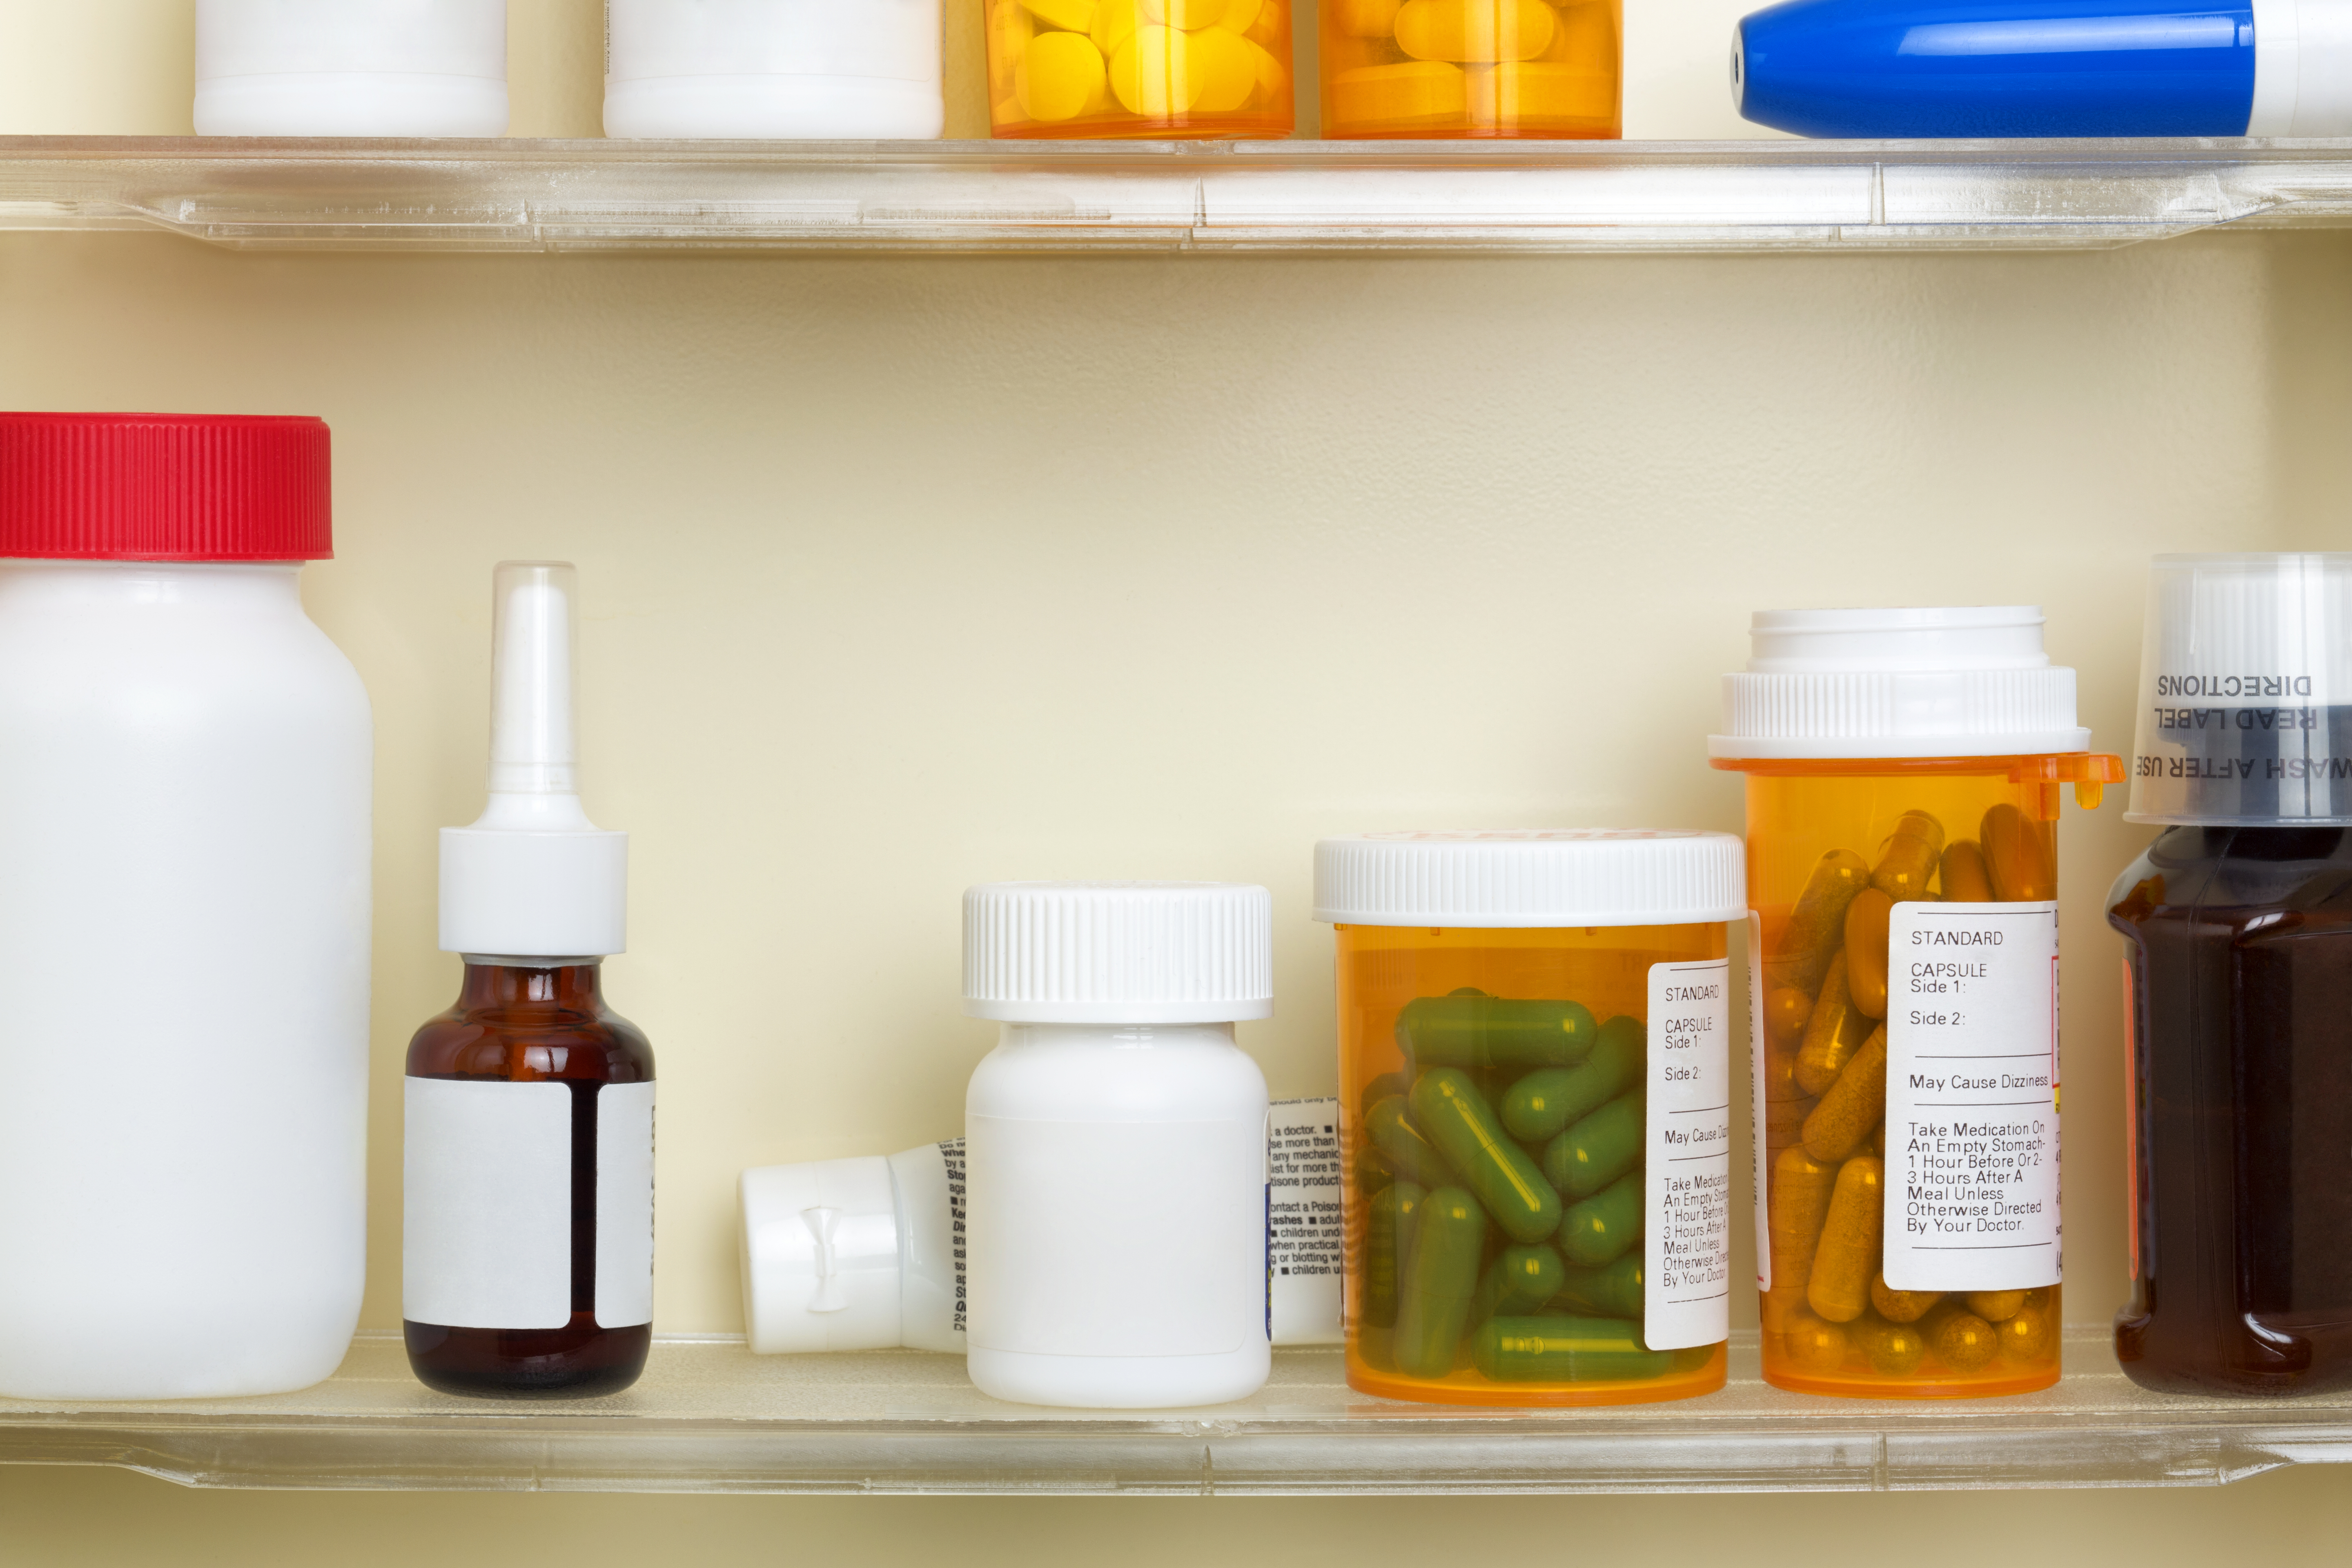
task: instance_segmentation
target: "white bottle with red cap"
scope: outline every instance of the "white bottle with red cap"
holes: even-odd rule
[[[317,419],[0,414],[0,1395],[62,1399],[143,1399],[256,1394],[299,1389],[333,1373],[357,1324],[364,1277],[372,742],[369,700],[353,667],[303,612],[300,563],[331,554],[328,429]]]

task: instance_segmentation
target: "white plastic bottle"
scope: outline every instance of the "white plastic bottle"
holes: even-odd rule
[[[328,430],[318,420],[0,414],[0,1395],[65,1399],[140,1399],[259,1394],[304,1387],[333,1373],[357,1324],[364,1278],[372,726],[366,690],[349,661],[303,613],[299,563],[331,554]]]
[[[200,135],[311,137],[497,137],[505,134],[509,121],[506,0],[196,0],[194,129]]]
[[[936,139],[944,130],[940,0],[607,0],[606,135],[616,138]]]
[[[965,1012],[1003,1024],[1000,1043],[970,1079],[966,1115],[970,1376],[985,1394],[1013,1402],[1076,1407],[1167,1407],[1215,1404],[1249,1395],[1267,1378],[1265,1083],[1256,1063],[1234,1044],[1233,1023],[1271,1016],[1270,897],[1263,888],[1201,883],[1007,883],[973,887],[965,896]]]

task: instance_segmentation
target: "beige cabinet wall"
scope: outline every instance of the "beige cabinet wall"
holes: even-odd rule
[[[398,1075],[405,1035],[453,994],[456,961],[434,951],[434,833],[480,805],[489,565],[507,556],[570,557],[584,576],[589,806],[635,836],[634,939],[609,987],[661,1056],[659,1324],[673,1332],[738,1329],[732,1182],[745,1164],[891,1150],[948,1134],[990,1031],[957,1014],[958,893],[988,878],[1164,875],[1264,881],[1277,897],[1278,1018],[1243,1032],[1282,1095],[1332,1084],[1328,933],[1307,920],[1308,847],[1318,834],[1403,825],[1739,826],[1738,781],[1704,766],[1718,675],[1742,659],[1747,613],[1772,605],[2038,602],[2102,747],[2126,751],[2145,557],[2162,550],[2352,546],[2343,508],[2352,397],[2352,237],[2219,237],[2090,255],[1630,259],[840,259],[234,255],[162,237],[0,235],[0,405],[318,413],[335,426],[339,558],[310,573],[310,605],[369,681],[380,738],[372,1328],[398,1322]],[[1002,1523],[1039,1555],[1187,1553],[1402,1535],[1422,1554],[1492,1528],[1528,1552],[1559,1551],[1582,1518],[1630,1552],[1682,1532],[1756,1561],[1820,1562],[1809,1534],[1834,1509],[1852,1549],[1939,1563],[1984,1514],[1964,1500],[1242,1505],[1137,1532],[1150,1509],[684,1503],[185,1499],[117,1478],[0,1472],[0,1562],[91,1524],[123,1558],[209,1518],[291,1561],[310,1528],[383,1519],[392,1542],[511,1540],[530,1519],[642,1552],[707,1527],[712,1562],[756,1544],[893,1552]],[[2119,1006],[2099,895],[2140,844],[2116,798],[2064,826],[2069,1308],[2101,1321],[2122,1293]],[[0,0],[0,130],[165,133],[186,129],[186,0]],[[2292,1561],[2340,1483],[2328,1474],[2201,1499],[2018,1501],[2013,1558],[2126,1540],[2153,1562],[2269,1538]],[[1737,132],[1720,100],[1720,44],[1739,5],[1675,0],[1629,20],[1629,129],[1655,135]],[[593,132],[594,6],[515,0],[518,131]]]

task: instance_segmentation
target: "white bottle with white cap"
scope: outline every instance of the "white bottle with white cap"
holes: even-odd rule
[[[940,0],[607,0],[605,133],[614,138],[936,139],[944,128]]]
[[[195,15],[194,130],[201,135],[310,137],[499,137],[509,122],[506,0],[198,0]]]
[[[1076,1407],[1172,1407],[1223,1403],[1255,1393],[1270,1372],[1266,1282],[1266,1086],[1257,1065],[1234,1043],[1234,1023],[1271,1016],[1270,895],[1263,888],[1202,883],[1007,883],[973,887],[965,896],[965,1011],[1003,1024],[999,1045],[972,1075],[967,1099],[970,1375],[983,1392],[1013,1402]]]

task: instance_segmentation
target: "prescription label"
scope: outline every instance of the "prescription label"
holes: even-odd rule
[[[1268,1325],[1271,1342],[1286,1345],[1341,1343],[1341,1321],[1344,1236],[1341,1215],[1341,1169],[1337,1098],[1278,1100],[1270,1107],[1267,1139]]]
[[[1766,1160],[1768,1143],[1766,1052],[1767,1041],[1763,1013],[1764,992],[1760,916],[1750,909],[1747,920],[1751,1082],[1751,1182],[1757,1287],[1760,1292],[1772,1289]]]
[[[1729,1068],[1729,962],[1720,960],[1653,964],[1648,973],[1643,1339],[1654,1352],[1713,1344],[1727,1339],[1729,1285],[1731,1079]]]
[[[2034,1289],[2061,1281],[2058,933],[2056,903],[1904,903],[1895,904],[1890,920],[1884,1273],[1890,1289],[1929,1291]]]

